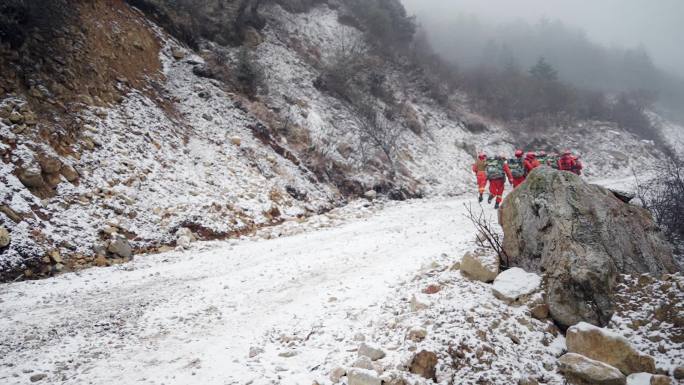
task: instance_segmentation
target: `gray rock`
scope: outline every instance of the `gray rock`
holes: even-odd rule
[[[124,258],[128,258],[132,257],[132,248],[128,240],[124,236],[115,235],[109,243],[107,250],[111,253],[119,256]]]
[[[31,376],[30,377],[30,381],[33,382],[37,382],[42,380],[46,378],[48,374],[40,373],[39,374],[35,374]]]
[[[593,360],[578,354],[572,353],[568,353],[559,358],[559,368],[570,384],[577,385],[626,385],[626,377],[617,369],[611,366],[598,361]]]
[[[547,302],[552,318],[562,326],[568,327],[582,321],[603,326],[607,324],[614,313],[612,295],[618,273],[649,273],[656,275],[677,270],[672,255],[672,249],[658,229],[648,211],[622,202],[605,188],[588,184],[575,174],[554,170],[548,167],[540,167],[531,173],[526,182],[507,197],[500,212],[499,220],[504,230],[504,249],[510,257],[512,265],[521,267],[528,271],[544,272],[546,276],[547,292]]]
[[[6,228],[2,226],[0,226],[0,249],[6,247],[10,244],[11,240],[10,234]]]
[[[500,269],[498,258],[495,256],[477,252],[467,252],[463,257],[461,261],[460,268],[461,272],[470,278],[480,281],[490,283],[488,282],[493,282],[499,273]]]
[[[361,343],[358,349],[359,356],[365,356],[369,358],[374,361],[381,359],[385,357],[385,352],[381,349],[377,347],[372,346],[366,343]]]
[[[372,201],[376,199],[377,197],[377,192],[374,190],[369,190],[364,193],[364,197],[368,200]]]
[[[357,368],[353,368],[348,371],[347,375],[348,381],[348,385],[381,385],[382,381],[376,372],[369,370]]]

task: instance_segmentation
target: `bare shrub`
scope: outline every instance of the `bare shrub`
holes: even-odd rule
[[[250,51],[246,48],[242,48],[239,53],[234,75],[239,90],[251,99],[253,99],[261,92],[265,92],[265,87],[264,72],[262,67],[255,59]]]
[[[503,247],[503,241],[502,236],[491,219],[485,214],[483,209],[480,207],[478,212],[471,204],[463,204],[466,210],[465,217],[471,221],[478,231],[478,235],[476,241],[479,247],[495,252],[499,259],[500,266],[503,268],[510,268],[510,259]]]
[[[637,190],[636,195],[641,204],[652,213],[656,222],[667,237],[678,249],[679,253],[683,252],[684,240],[684,199],[684,160],[673,158],[659,169],[656,176],[647,180],[640,180],[635,176]]]

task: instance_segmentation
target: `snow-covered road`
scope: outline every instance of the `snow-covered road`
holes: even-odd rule
[[[460,256],[470,245],[475,231],[463,216],[463,200],[393,203],[378,213],[329,229],[307,231],[297,235],[269,240],[251,240],[195,245],[194,250],[142,257],[127,265],[89,270],[40,281],[24,282],[0,286],[0,384],[27,384],[32,377],[46,383],[81,384],[217,384],[274,383],[311,384],[311,371],[324,362],[330,353],[350,348],[342,333],[352,327],[359,314],[380,307],[382,302],[402,280],[410,278],[423,266],[441,258]],[[320,346],[293,353],[286,349],[313,334],[325,334]]]

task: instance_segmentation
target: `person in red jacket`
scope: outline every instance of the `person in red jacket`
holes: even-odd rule
[[[523,158],[524,152],[521,150],[517,150],[515,153],[515,158],[508,160],[508,178],[514,189],[524,182],[526,178],[527,172],[525,165],[525,161]]]
[[[476,174],[479,194],[479,202],[483,202],[483,195],[486,189],[487,183],[487,175],[486,171],[487,163],[487,156],[483,153],[478,154],[478,158],[472,167],[473,172]]]
[[[489,194],[488,203],[491,203],[495,198],[495,209],[499,209],[500,205],[503,200],[503,195],[505,188],[506,177],[511,173],[508,165],[505,156],[501,155],[487,161],[487,169],[486,167],[487,178],[489,182]]]
[[[536,154],[532,152],[528,152],[525,157],[524,166],[528,175],[533,170],[541,165],[539,162],[536,158]]]
[[[583,165],[580,160],[578,156],[574,155],[570,150],[565,150],[562,154],[558,161],[558,169],[564,171],[568,171],[580,175],[582,174]]]

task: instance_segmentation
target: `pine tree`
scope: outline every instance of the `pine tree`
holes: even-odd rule
[[[547,82],[552,82],[558,80],[558,75],[556,70],[546,61],[544,57],[540,57],[535,65],[529,71],[531,76],[536,79]]]

